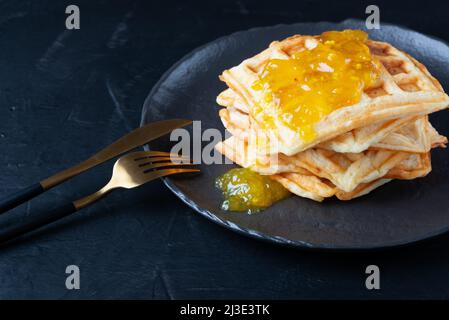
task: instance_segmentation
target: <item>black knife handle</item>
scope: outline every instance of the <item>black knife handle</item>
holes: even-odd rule
[[[1,214],[27,201],[31,199],[44,192],[44,189],[40,183],[37,183],[32,185],[9,195],[0,199],[0,214]]]
[[[77,210],[73,203],[69,203],[50,212],[41,214],[37,216],[30,216],[25,219],[25,221],[16,224],[14,223],[0,230],[0,243],[4,243],[8,241],[12,240],[20,236],[35,230],[39,228],[52,223],[73,213],[77,211]]]

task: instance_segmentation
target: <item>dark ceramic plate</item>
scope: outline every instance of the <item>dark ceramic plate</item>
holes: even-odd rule
[[[221,195],[214,187],[214,179],[234,165],[200,165],[202,174],[189,178],[176,177],[164,179],[165,184],[186,203],[207,218],[232,230],[260,239],[301,247],[321,249],[369,249],[404,245],[441,234],[449,230],[449,151],[440,148],[432,153],[433,170],[427,177],[411,181],[393,181],[363,197],[346,202],[331,199],[320,203],[294,196],[281,202],[260,213],[252,215],[226,212],[220,209]],[[284,38],[294,34],[318,34],[326,30],[365,29],[362,21],[348,20],[341,23],[302,23],[252,29],[221,38],[193,51],[170,69],[155,86],[145,101],[142,118],[142,124],[162,119],[182,117],[202,121],[202,130],[209,128],[223,128],[217,114],[218,108],[214,98],[226,87],[218,79],[218,75],[224,70],[257,53],[268,46],[271,41]],[[401,27],[383,24],[381,29],[369,32],[371,38],[386,41],[411,54],[426,65],[433,74],[447,90],[449,83],[449,47],[441,41]],[[431,116],[432,123],[442,134],[449,135],[449,112],[444,111]],[[151,149],[170,150],[169,138],[150,144]]]

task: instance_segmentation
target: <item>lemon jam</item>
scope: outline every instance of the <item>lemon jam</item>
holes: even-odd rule
[[[249,213],[257,212],[272,205],[276,202],[285,198],[291,193],[279,183],[271,179],[267,176],[264,176],[245,168],[236,168],[229,171],[216,179],[215,184],[223,193],[225,199],[222,204],[222,209],[232,211],[245,211]]]
[[[331,31],[322,33],[318,39],[317,44],[313,49],[305,50],[292,54],[290,59],[271,59],[265,65],[258,79],[252,85],[253,90],[261,90],[263,98],[252,110],[257,119],[262,119],[267,127],[274,126],[275,120],[298,132],[304,141],[312,141],[315,136],[314,125],[327,115],[339,108],[359,103],[364,88],[370,86],[375,83],[379,76],[379,62],[373,58],[366,43],[368,36],[365,32],[358,30],[346,30],[342,31]]]

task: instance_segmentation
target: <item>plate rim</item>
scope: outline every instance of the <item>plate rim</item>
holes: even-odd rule
[[[194,201],[184,195],[184,194],[172,181],[169,177],[160,178],[168,189],[192,209],[207,219],[227,229],[250,238],[264,241],[270,243],[298,249],[318,251],[347,252],[360,252],[402,248],[432,240],[445,234],[449,233],[449,225],[415,239],[409,240],[399,240],[380,245],[374,244],[348,246],[334,245],[323,245],[311,243],[306,241],[294,240],[279,236],[271,236],[255,230],[243,227],[232,222],[221,219],[209,210],[198,206]],[[226,38],[234,36],[242,33],[257,32],[262,30],[296,26],[308,24],[324,24],[339,25],[347,23],[359,23],[364,21],[360,19],[349,18],[338,22],[325,21],[309,22],[301,22],[289,24],[282,23],[268,26],[260,26],[234,32],[217,38],[193,49],[178,60],[168,69],[162,75],[159,79],[153,86],[147,95],[144,101],[141,114],[140,127],[146,124],[145,119],[150,105],[150,101],[161,86],[177,67],[203,49],[221,41]],[[445,45],[449,48],[449,44],[445,40],[432,35],[428,35],[411,29],[403,25],[390,23],[382,23],[382,25],[392,27],[399,28],[439,42]],[[147,151],[151,149],[145,144],[142,148]]]

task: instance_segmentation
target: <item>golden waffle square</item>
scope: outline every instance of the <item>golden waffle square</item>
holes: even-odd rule
[[[270,175],[289,172],[302,172],[305,170],[318,177],[329,181],[338,188],[346,192],[351,192],[360,184],[369,183],[383,177],[392,169],[404,160],[410,157],[411,153],[385,150],[372,150],[357,154],[347,153],[337,153],[329,150],[312,148],[292,156],[287,156],[283,154],[264,156],[257,155],[251,151],[249,144],[233,136],[216,145],[217,150],[231,160],[245,168],[249,168],[254,171],[264,175]],[[424,156],[427,154],[418,154]]]
[[[294,194],[321,202],[325,198],[335,195],[342,200],[348,200],[365,194],[392,179],[413,179],[427,175],[431,170],[430,153],[413,154],[401,152],[387,151],[371,151],[366,154],[342,154],[334,153],[330,155],[330,151],[320,150],[316,153],[307,154],[305,158],[294,161],[289,161],[289,157],[278,159],[271,159],[270,165],[266,166],[258,159],[253,159],[247,150],[247,143],[232,137],[216,145],[216,149],[234,162],[243,167],[250,168],[254,171],[268,175],[279,182]],[[327,157],[319,152],[328,152]]]
[[[354,129],[368,126],[374,124],[396,119],[415,118],[446,108],[449,104],[449,98],[443,91],[437,80],[433,78],[424,66],[408,55],[395,48],[390,44],[376,41],[368,40],[368,45],[372,54],[381,62],[381,74],[378,82],[373,86],[366,88],[359,103],[335,110],[315,124],[314,129],[316,136],[312,141],[304,141],[298,133],[291,129],[278,119],[274,119],[276,128],[274,135],[266,133],[270,147],[258,149],[258,153],[268,153],[272,154],[281,152],[287,155],[292,155],[339,136]],[[262,93],[252,88],[252,84],[257,80],[264,65],[270,59],[289,59],[293,53],[313,48],[316,44],[318,38],[311,36],[303,36],[297,35],[284,40],[271,43],[268,49],[253,57],[243,61],[240,65],[224,71],[220,77],[240,98],[244,102],[242,109],[247,107],[253,128],[259,127],[263,120],[257,115],[252,114],[250,109],[262,99]]]
[[[317,145],[316,148],[320,148],[342,153],[357,153],[362,152],[368,149],[381,149],[392,150],[416,153],[422,153],[429,152],[432,147],[439,146],[444,146],[447,142],[446,137],[440,135],[433,127],[426,116],[416,119],[405,118],[387,122],[371,125],[367,127],[357,129],[341,135],[331,140]],[[225,128],[233,135],[242,140],[248,141],[251,134],[257,134],[251,128],[251,121],[248,115],[232,107],[219,110],[219,115]]]
[[[414,117],[396,119],[377,123],[367,126],[355,129],[340,135],[328,141],[325,141],[317,146],[338,152],[349,152],[356,153],[364,151],[377,142],[381,140],[387,135],[404,125],[414,120]],[[260,133],[258,127],[254,128],[254,122],[252,126],[251,120],[248,114],[249,108],[245,103],[232,89],[228,88],[217,96],[217,103],[228,108],[220,110],[219,114],[223,124],[232,134],[237,136],[241,139],[247,140],[250,133],[255,135]],[[245,131],[238,128],[245,128]]]
[[[281,174],[269,176],[280,183],[293,194],[320,202],[327,198],[334,196],[341,200],[350,200],[367,194],[378,187],[392,180],[390,179],[379,179],[369,183],[359,185],[357,188],[350,192],[345,192],[337,188],[330,185],[325,181],[307,173],[285,173]]]

